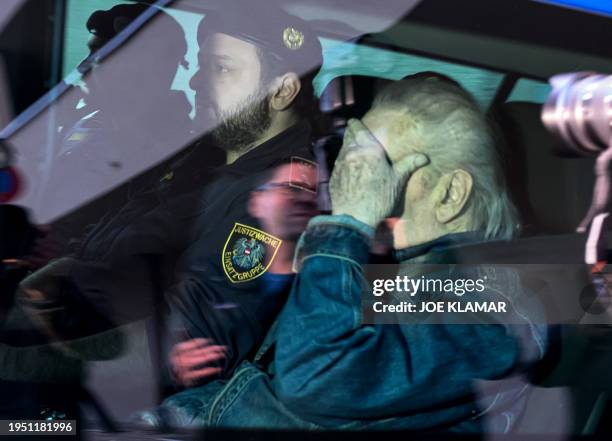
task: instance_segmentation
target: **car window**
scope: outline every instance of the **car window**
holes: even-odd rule
[[[125,3],[121,0],[94,0],[85,2],[76,0],[68,0],[66,7],[66,19],[64,29],[63,73],[64,77],[72,72],[75,68],[89,53],[86,43],[91,36],[85,25],[89,16],[95,11],[110,8],[118,4]]]
[[[557,154],[557,140],[542,121],[542,107],[552,91],[547,79],[560,65],[603,70],[605,64],[590,64],[588,51],[548,44],[532,28],[519,38],[503,29],[498,33],[481,30],[495,14],[474,8],[474,29],[446,24],[445,6],[423,21],[428,9],[411,6],[444,5],[445,0],[381,0],[381,17],[374,17],[379,3],[355,2],[363,11],[349,11],[354,0],[334,0],[334,14],[324,15],[328,1],[286,0],[295,10],[311,13],[320,19],[303,17],[316,31],[322,50],[322,67],[317,75],[307,77],[314,87],[299,110],[274,121],[266,113],[273,109],[274,117],[292,105],[273,107],[268,93],[277,76],[258,78],[254,73],[283,58],[274,53],[263,56],[263,47],[235,31],[232,48],[256,46],[239,54],[255,55],[241,77],[228,73],[234,69],[217,61],[225,55],[202,50],[200,67],[198,33],[201,20],[214,15],[207,7],[221,8],[232,0],[139,0],[140,4],[165,4],[164,13],[145,8],[149,17],[133,16],[127,33],[116,29],[96,58],[81,64],[91,54],[87,44],[92,35],[85,24],[95,12],[136,1],[129,0],[24,0],[56,5],[44,11],[55,11],[53,26],[55,37],[39,43],[47,58],[35,59],[38,66],[57,64],[62,66],[39,81],[35,96],[0,134],[0,201],[29,211],[28,244],[36,251],[32,255],[0,257],[0,287],[4,289],[4,265],[24,262],[32,266],[19,268],[18,281],[33,274],[36,283],[36,268],[53,282],[17,292],[21,300],[39,302],[38,294],[58,282],[57,297],[43,298],[39,310],[59,315],[53,325],[107,330],[105,322],[97,319],[107,314],[125,327],[125,350],[113,333],[102,332],[102,353],[78,361],[78,367],[87,368],[88,378],[75,380],[80,398],[84,386],[109,409],[111,423],[133,421],[139,415],[150,423],[190,412],[210,401],[219,414],[230,415],[223,406],[249,398],[251,380],[264,377],[236,364],[237,378],[222,374],[221,360],[228,352],[271,373],[263,384],[266,387],[252,395],[258,412],[266,409],[265,393],[279,386],[291,369],[282,368],[316,362],[289,379],[289,387],[297,385],[293,402],[282,403],[282,416],[297,414],[295,421],[308,421],[310,427],[336,427],[334,421],[316,420],[339,403],[333,403],[332,389],[340,389],[340,408],[345,405],[357,406],[360,420],[351,411],[335,416],[343,422],[338,428],[387,429],[414,416],[425,420],[446,406],[459,413],[469,431],[473,420],[479,423],[490,417],[481,409],[495,409],[494,429],[505,430],[515,422],[528,432],[532,423],[536,433],[549,429],[543,407],[551,408],[551,419],[565,419],[562,430],[573,434],[601,424],[601,414],[612,414],[603,378],[609,364],[602,355],[610,344],[609,327],[579,327],[579,335],[562,335],[569,360],[568,372],[557,372],[557,323],[529,319],[524,328],[530,340],[524,351],[519,349],[520,330],[515,343],[506,322],[494,322],[499,333],[482,337],[487,339],[470,344],[470,335],[461,335],[465,323],[442,333],[395,341],[401,332],[365,343],[389,324],[365,320],[363,293],[347,296],[345,291],[361,286],[361,279],[341,284],[338,275],[356,274],[356,257],[340,242],[304,259],[310,263],[322,260],[313,284],[293,283],[301,252],[318,239],[303,232],[331,226],[338,229],[321,239],[345,239],[355,244],[367,244],[356,232],[373,233],[374,230],[351,214],[308,224],[315,215],[333,213],[332,193],[348,196],[354,190],[355,201],[346,204],[349,210],[376,192],[385,171],[379,168],[368,185],[352,185],[341,173],[347,150],[365,138],[377,148],[379,159],[384,159],[377,143],[384,144],[389,162],[394,161],[394,139],[402,140],[407,128],[430,122],[423,134],[435,134],[450,119],[463,125],[453,126],[439,136],[423,136],[418,132],[401,144],[412,149],[431,148],[429,137],[439,144],[425,165],[432,173],[417,171],[407,177],[403,212],[378,222],[369,258],[395,274],[397,260],[445,243],[441,235],[423,243],[396,245],[395,228],[405,228],[404,236],[415,234],[408,222],[438,222],[440,216],[452,221],[477,209],[482,217],[478,222],[457,222],[461,229],[459,241],[480,244],[484,236],[510,260],[525,263],[554,257],[564,262],[565,257],[573,264],[563,274],[531,264],[533,277],[508,276],[482,268],[506,301],[524,289],[535,303],[539,295],[545,296],[552,309],[559,307],[592,315],[599,324],[610,318],[596,311],[610,305],[602,270],[603,260],[591,269],[583,264],[585,235],[572,234],[588,209],[593,188],[595,158],[567,158]],[[459,207],[453,216],[432,214],[429,202],[434,197],[419,198],[453,170],[438,206],[457,197],[450,185],[464,185],[464,204],[476,186],[483,198]],[[397,85],[401,87],[425,81],[425,88],[444,92],[448,86],[451,95],[402,94],[403,90],[391,88],[394,97],[413,99],[408,106],[389,97],[366,117],[375,95],[391,82],[423,72],[439,73],[436,82],[421,75]],[[305,341],[286,351],[277,340],[276,313],[291,303],[292,288],[314,287],[297,299],[314,299],[304,315],[289,315],[293,329],[281,323],[285,343]],[[240,388],[234,396],[189,396],[192,384],[188,374],[213,366],[221,369],[210,390]],[[0,45],[0,90],[22,95],[31,78],[20,79],[8,63],[23,57],[21,52],[11,54]],[[4,335],[4,304],[0,295],[0,361],[9,346],[31,344],[22,340],[20,316],[10,318]],[[365,374],[352,375],[350,369],[317,386],[319,380],[343,365],[345,354],[366,353],[359,363],[350,362]],[[304,33],[288,25],[277,36],[286,49],[297,50],[304,44]],[[213,359],[195,360],[192,350],[199,351],[201,340],[181,355],[183,343],[200,339],[217,347]],[[549,388],[532,386],[541,376],[555,384],[550,372],[561,375],[560,386],[540,404],[540,392]],[[472,232],[478,226],[504,218],[507,236],[485,236],[490,231]],[[519,14],[529,5],[562,13],[577,13],[545,4],[549,1],[514,0]],[[40,362],[39,354],[26,367],[43,378],[65,359],[56,364]],[[396,124],[396,112],[379,112],[383,106],[404,105],[408,115],[415,118]],[[507,377],[504,361],[510,353],[518,379],[529,378],[524,386]],[[158,407],[163,399],[180,391],[176,413]],[[389,406],[376,404],[416,381],[415,390],[392,400]],[[350,303],[347,299],[357,299],[348,313],[321,320],[319,312],[334,313]],[[571,0],[550,2],[574,8],[598,2]],[[247,327],[262,333],[252,346],[242,333]],[[486,370],[460,378],[473,367],[495,366],[499,371],[488,374]],[[175,30],[184,53],[177,51],[170,38],[157,40]],[[373,137],[350,137],[360,127],[358,117]],[[327,284],[325,272],[334,265],[351,265],[335,273]],[[455,81],[474,97],[482,113],[458,90]],[[386,23],[379,31],[364,31],[358,24]],[[43,396],[59,397],[58,401],[79,401],[54,390]],[[223,43],[223,36],[201,37],[205,44]],[[344,175],[384,163],[361,163]],[[286,154],[303,134],[298,156]],[[285,365],[273,363],[275,351],[284,351]],[[488,378],[501,379],[500,386],[511,388],[498,393]],[[540,313],[540,304],[531,309],[512,308],[519,316],[524,312]],[[0,121],[4,102],[11,102],[10,93],[0,93]],[[569,292],[571,302],[558,304],[560,290]],[[186,315],[180,320],[164,313],[177,308]],[[52,407],[41,407],[40,416],[55,418]],[[313,395],[300,402],[300,393],[314,385]],[[465,387],[466,393],[458,399],[445,394]],[[4,418],[2,378],[0,378],[0,419]],[[400,412],[393,406],[415,401],[415,408],[402,408]],[[321,306],[331,300],[344,302],[339,308]],[[300,414],[302,406],[314,405],[312,415]],[[350,324],[364,335],[353,334],[354,329],[332,334]],[[0,236],[4,235],[2,204],[0,204]],[[462,402],[483,393],[483,402]],[[45,241],[50,238],[61,245],[59,252]],[[342,345],[350,337],[355,346],[344,351]],[[49,22],[50,15],[37,17],[36,24]],[[401,33],[386,33],[395,26],[407,28]],[[245,427],[254,421],[245,416],[238,420]],[[551,340],[552,351],[544,357],[544,346]],[[34,397],[32,390],[19,391],[21,397]],[[267,429],[277,429],[275,422],[260,424]],[[4,87],[3,63],[10,74]],[[456,417],[433,429],[448,428]],[[422,114],[409,115],[423,103]],[[375,197],[364,211],[374,211]],[[492,348],[498,350],[497,358],[485,352]],[[386,387],[386,377],[400,376]],[[378,348],[387,347],[388,353],[378,356]],[[381,187],[387,194],[396,194],[390,187]],[[445,114],[431,116],[446,105]],[[404,260],[411,266],[420,256]],[[491,0],[474,0],[479,7]],[[156,52],[163,42],[170,48]],[[305,89],[303,80],[293,91]],[[400,354],[399,362],[385,363]],[[39,258],[37,268],[28,259]],[[333,188],[345,185],[344,194]],[[462,357],[471,351],[475,359]],[[414,36],[439,37],[420,40]],[[573,402],[587,394],[584,402]],[[493,178],[480,182],[481,175]],[[320,354],[331,348],[330,356]]]
[[[68,0],[66,11],[66,20],[64,38],[63,63],[63,75],[68,83],[74,84],[78,82],[81,76],[75,69],[81,61],[87,57],[89,53],[86,43],[91,36],[85,25],[87,19],[94,11],[107,9],[119,4],[124,4],[125,0],[96,0],[84,2],[76,0]],[[189,86],[189,80],[197,70],[197,53],[198,49],[197,38],[197,27],[200,21],[204,18],[205,14],[187,11],[171,7],[161,8],[176,20],[184,30],[187,44],[186,64],[179,67],[171,89],[184,92],[192,107],[190,115],[193,119],[195,115],[194,97],[195,93]]]
[[[394,80],[423,71],[436,71],[449,76],[456,80],[474,96],[482,108],[486,108],[491,102],[503,78],[502,74],[488,70],[434,59],[366,45],[340,41],[327,38],[321,38],[324,54],[324,62],[322,70],[315,80],[316,89],[319,94],[333,78],[345,75],[362,75]]]
[[[517,101],[525,101],[543,104],[551,92],[551,88],[548,83],[525,78],[521,78],[517,82],[507,100],[508,102]]]

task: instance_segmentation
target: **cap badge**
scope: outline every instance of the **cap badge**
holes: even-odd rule
[[[298,30],[292,27],[286,27],[283,32],[283,40],[284,44],[288,49],[295,50],[301,48],[304,43],[304,34]]]

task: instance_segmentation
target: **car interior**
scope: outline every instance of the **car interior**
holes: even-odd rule
[[[589,284],[584,252],[588,237],[575,231],[591,205],[596,157],[568,153],[561,141],[548,131],[541,119],[542,107],[552,89],[548,80],[555,74],[580,71],[612,73],[612,16],[533,0],[472,0],[461,2],[442,0],[387,0],[379,2],[344,0],[281,1],[284,9],[309,21],[318,34],[323,48],[323,67],[314,82],[321,109],[331,123],[317,144],[323,153],[328,173],[321,173],[320,189],[326,186],[349,118],[361,118],[370,107],[376,93],[388,83],[421,72],[434,71],[451,77],[472,94],[483,111],[498,127],[504,142],[509,185],[522,222],[521,236],[514,244],[490,250],[489,258],[500,262],[551,266],[547,274],[545,269],[526,282],[554,306],[558,292],[579,278]],[[80,77],[76,67],[87,54],[85,20],[93,12],[128,0],[10,0],[0,6],[0,104],[0,138],[17,151],[26,143],[39,142],[33,149],[43,150],[51,143],[49,126],[59,125],[63,109],[78,110],[81,95],[77,90]],[[545,435],[555,439],[596,439],[588,436],[607,438],[612,433],[609,365],[612,361],[612,328],[604,324],[565,325],[558,332],[558,349],[546,361],[518,427],[517,435]],[[90,362],[81,390],[75,392],[83,413],[100,438],[125,423],[133,412],[159,404],[160,390],[154,324],[142,321],[128,326],[129,343],[124,355],[114,360]],[[197,65],[196,23],[223,0],[150,1],[180,22],[187,36],[189,70],[180,68],[172,87],[194,102],[187,80]],[[85,231],[87,221],[104,207],[111,207],[129,192],[129,182],[125,181],[101,188],[55,217],[42,215],[44,223],[64,225],[71,231]],[[178,138],[171,154],[133,167],[134,175],[152,179],[183,154],[187,141]],[[212,431],[211,437],[257,439],[260,435]],[[15,332],[2,331],[2,344],[25,344]],[[139,36],[138,28],[148,26],[145,19],[133,32],[120,35],[126,42]],[[24,170],[21,179],[25,185],[41,177]],[[291,437],[325,438],[325,434],[296,434]],[[574,271],[560,271],[556,264],[569,265]],[[113,40],[115,52],[121,51],[121,42]],[[36,202],[28,201],[28,208],[36,212]],[[278,435],[261,435],[268,440]]]

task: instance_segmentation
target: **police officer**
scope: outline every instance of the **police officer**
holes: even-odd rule
[[[180,65],[184,65],[187,46],[184,32],[180,24],[170,15],[160,11],[121,47],[118,51],[128,51],[129,57],[116,58],[114,53],[99,66],[95,64],[97,52],[148,9],[149,4],[118,4],[107,10],[97,10],[89,17],[86,26],[91,36],[88,42],[90,54],[77,68],[84,72],[84,105],[77,110],[73,101],[72,108],[60,112],[60,142],[55,152],[44,195],[48,206],[64,207],[78,196],[84,201],[100,181],[112,182],[128,177],[122,166],[124,162],[134,163],[142,152],[166,150],[173,144],[181,146],[193,127],[189,116],[190,106],[184,92],[170,89]],[[51,234],[63,243],[68,238],[82,238],[82,231],[91,224],[106,224],[126,202],[144,189],[150,188],[164,173],[166,166],[162,165],[136,177],[130,177],[127,183],[54,223]],[[101,215],[113,210],[113,215],[99,223]],[[80,117],[76,122],[68,122],[66,115]],[[129,47],[133,40],[138,40],[138,50]],[[79,247],[73,246],[68,249],[73,253]]]
[[[200,69],[190,83],[196,92],[197,122],[203,131],[211,128],[212,139],[226,152],[226,164],[214,171],[208,184],[180,197],[148,199],[146,210],[136,206],[120,225],[110,222],[87,241],[79,256],[56,265],[58,279],[69,279],[72,290],[85,298],[94,299],[98,310],[116,324],[147,316],[157,304],[150,294],[161,286],[170,305],[172,324],[183,331],[187,339],[207,338],[226,348],[219,374],[227,377],[242,359],[251,355],[263,338],[273,317],[262,313],[261,282],[283,243],[248,213],[249,194],[280,164],[311,159],[312,132],[309,120],[316,105],[311,82],[322,60],[320,43],[305,21],[272,7],[269,2],[237,1],[225,3],[222,9],[205,17],[199,28],[200,51],[199,56]],[[22,292],[42,291],[45,297],[61,298],[63,290],[49,287],[35,277],[25,283]],[[89,332],[102,330],[103,323],[96,327],[87,322]],[[35,303],[40,296],[25,296],[25,302]]]
[[[217,176],[201,197],[202,210],[191,224],[197,239],[184,254],[177,269],[182,279],[170,289],[172,325],[186,331],[188,345],[181,343],[183,357],[205,362],[191,366],[201,381],[209,374],[229,375],[244,357],[251,356],[274,318],[261,303],[271,300],[260,293],[266,289],[266,274],[286,244],[248,211],[250,193],[276,166],[293,159],[296,172],[305,161],[311,160],[312,127],[308,120],[316,114],[312,80],[322,62],[320,44],[306,22],[258,2],[234,2],[216,13],[207,15],[199,27],[200,69],[190,83],[196,91],[197,122],[205,127],[213,122],[212,136],[218,146],[226,151],[226,165],[217,171]],[[218,364],[210,369],[205,361],[214,361]],[[289,179],[300,180],[297,174]]]
[[[49,199],[60,198],[68,192],[87,191],[87,182],[76,182],[71,177],[75,171],[97,166],[116,148],[126,154],[137,145],[124,134],[141,122],[163,117],[167,122],[162,135],[152,130],[139,134],[138,145],[150,145],[152,139],[158,142],[171,139],[175,130],[187,132],[191,126],[188,103],[183,93],[170,90],[171,83],[187,49],[184,33],[180,25],[170,16],[161,12],[157,15],[158,30],[163,28],[163,35],[148,42],[152,49],[141,54],[149,63],[134,59],[130,65],[124,65],[114,81],[100,81],[94,71],[87,77],[89,93],[86,97],[87,106],[76,110],[76,101],[70,100],[66,105],[63,99],[56,109],[60,142],[56,149],[46,195]],[[112,358],[121,353],[123,340],[120,332],[110,332],[79,342],[79,335],[97,333],[108,328],[108,321],[76,296],[70,296],[69,272],[64,259],[33,275],[40,282],[26,281],[22,286],[35,285],[44,296],[30,291],[36,301],[28,302],[22,289],[20,300],[31,306],[37,305],[41,308],[33,317],[38,318],[57,306],[67,312],[54,314],[50,322],[40,322],[44,335],[40,335],[20,308],[13,308],[0,326],[0,387],[4,392],[0,401],[0,414],[4,416],[40,417],[43,406],[61,410],[71,417],[76,416],[76,399],[83,376],[83,360]],[[34,268],[45,265],[59,251],[54,243],[75,234],[82,224],[100,219],[100,213],[107,203],[124,200],[126,192],[119,191],[52,226],[45,239],[36,242],[35,253],[27,258],[27,263]],[[147,9],[147,4],[118,5],[106,11],[97,11],[88,19],[87,26],[92,36],[88,46],[92,55]],[[55,323],[62,323],[60,337],[71,341],[62,347],[45,345],[47,334],[54,337]],[[67,326],[66,322],[81,315],[88,318],[77,326]],[[62,286],[62,302],[54,300],[52,292]],[[155,109],[145,115],[139,111],[142,107]],[[133,187],[136,182],[132,180],[123,190]],[[94,327],[82,327],[95,322]],[[142,73],[143,65],[149,68]]]

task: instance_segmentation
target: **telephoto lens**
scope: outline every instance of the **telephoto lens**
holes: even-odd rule
[[[557,75],[551,78],[550,83],[553,90],[543,107],[542,120],[548,130],[561,139],[572,152],[584,155],[597,155],[608,148],[612,137],[612,75],[606,75],[590,72],[579,72]]]

